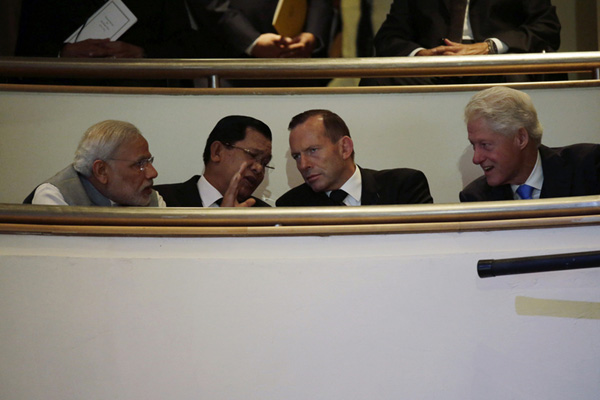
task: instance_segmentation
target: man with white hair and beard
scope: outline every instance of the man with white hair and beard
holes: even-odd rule
[[[128,122],[108,120],[93,125],[85,132],[76,151],[73,163],[40,185],[25,199],[24,203],[52,205],[91,206],[151,206],[166,207],[165,202],[153,188],[153,180],[158,174],[153,165],[154,158],[149,151],[148,143],[137,128]]]

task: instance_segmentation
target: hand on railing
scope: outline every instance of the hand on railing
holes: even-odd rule
[[[74,43],[68,43],[63,46],[60,55],[63,58],[141,58],[145,55],[143,48],[121,41],[111,41],[108,39],[88,39]]]

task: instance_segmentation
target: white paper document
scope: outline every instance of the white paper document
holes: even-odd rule
[[[123,34],[133,25],[137,22],[137,18],[125,5],[121,0],[111,0],[106,3],[86,21],[86,23],[76,30],[70,37],[65,40],[65,43],[73,43],[82,41],[88,39],[104,39],[108,38],[112,41],[116,40]]]

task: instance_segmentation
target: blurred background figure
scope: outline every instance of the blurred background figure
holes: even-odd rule
[[[394,0],[386,19],[377,33],[374,40],[377,56],[384,57],[409,56],[447,56],[480,55],[510,53],[531,53],[556,52],[560,45],[560,35],[561,27],[556,11],[550,0],[481,0],[477,1],[461,0]],[[483,76],[479,77],[364,79],[361,84],[393,85],[412,84],[447,84],[522,81],[531,80],[527,77]]]
[[[373,38],[378,29],[384,21],[386,16],[389,11],[392,0],[333,0],[338,3],[341,19],[341,31],[338,37],[339,41],[334,42],[334,46],[339,46],[339,50],[335,56],[347,58],[374,56]],[[338,78],[333,80],[330,86],[357,86],[359,82],[359,78]]]
[[[79,27],[88,23],[90,17],[105,4],[106,0],[22,0],[18,40],[16,44],[15,55],[37,57],[117,58],[206,58],[221,57],[225,54],[205,22],[199,24],[193,29],[184,0],[124,0],[123,2],[138,20],[117,40],[92,38],[72,43],[64,43]],[[183,82],[176,80],[171,80],[166,83],[157,81],[123,81],[75,80],[71,79],[49,82],[45,80],[39,83],[54,83],[108,85],[112,84],[152,86],[156,85],[181,86]]]
[[[96,38],[75,43],[64,43],[67,38],[79,27],[85,24],[94,13],[105,4],[105,0],[22,0],[21,19],[16,51],[17,56],[63,57],[166,58],[215,57],[222,55],[220,47],[215,45],[210,30],[201,26],[196,30],[192,29],[184,0],[124,0],[124,3],[137,18],[137,22],[116,41],[101,44]]]
[[[334,18],[334,10],[331,0],[307,0],[307,11],[306,18],[302,32],[293,37],[285,37],[278,34],[272,24],[278,0],[187,0],[192,17],[197,20],[208,14],[214,23],[214,30],[226,52],[228,58],[298,58],[327,57],[329,49]],[[230,80],[226,82],[221,82],[221,86],[311,86],[318,82],[322,85],[326,84],[329,80],[256,80],[248,81]]]

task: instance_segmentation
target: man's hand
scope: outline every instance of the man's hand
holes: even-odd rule
[[[469,44],[464,44],[453,42],[448,39],[444,39],[446,46],[441,46],[445,48],[442,55],[482,55],[489,54],[489,49],[488,44],[484,42]]]
[[[110,57],[117,58],[144,58],[144,49],[138,46],[133,45],[125,42],[119,41],[114,41],[103,44],[104,46],[110,54]]]
[[[60,53],[61,57],[76,57],[80,58],[103,57],[107,57],[108,53],[107,49],[103,45],[109,41],[109,39],[88,39],[83,41],[74,43],[68,43],[64,45]]]
[[[275,34],[271,33],[266,33],[259,36],[257,40],[255,45],[251,51],[251,55],[255,57],[262,58],[279,58],[284,50],[292,40],[289,38],[285,38],[280,35]]]
[[[425,49],[421,50],[414,55],[419,56],[441,56],[464,55],[482,55],[489,54],[489,49],[487,43],[482,42],[470,44],[464,44],[453,42],[448,39],[444,39],[445,44],[431,49]]]
[[[83,41],[75,43],[68,43],[64,45],[61,51],[61,57],[96,58],[140,58],[144,56],[144,50],[140,47],[124,42],[118,41],[112,42],[108,39],[87,39]]]
[[[281,57],[290,58],[310,58],[315,47],[316,40],[315,36],[311,33],[303,32],[291,39],[291,41],[281,55]]]
[[[252,207],[257,201],[251,197],[239,204],[237,197],[238,197],[239,187],[243,172],[248,166],[248,162],[243,162],[238,171],[232,178],[229,185],[227,190],[224,195],[220,207]]]

